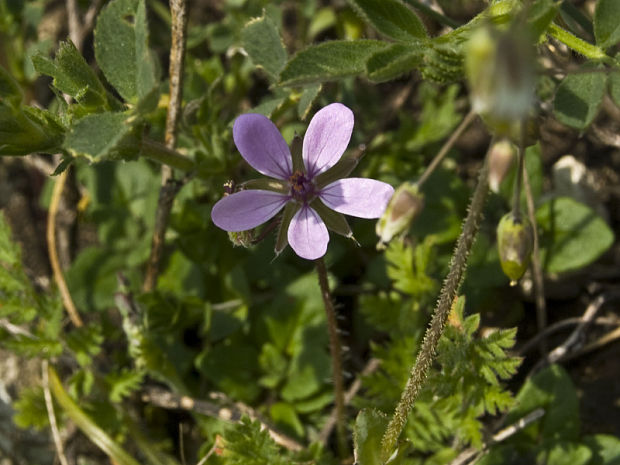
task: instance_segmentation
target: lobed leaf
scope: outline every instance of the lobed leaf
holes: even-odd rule
[[[366,61],[375,53],[387,47],[387,43],[375,40],[359,40],[355,41],[331,41],[312,46],[296,54],[286,65],[280,75],[280,85],[291,85],[312,84],[334,80],[348,76],[360,75],[366,71]]]
[[[99,15],[94,33],[94,43],[96,60],[106,78],[126,101],[134,104],[148,96],[158,84],[157,68],[155,60],[148,47],[148,30],[146,18],[145,0],[113,0],[102,9]]]
[[[256,66],[263,68],[267,73],[272,81],[277,81],[280,72],[286,63],[288,57],[277,27],[273,20],[264,13],[262,17],[251,20],[243,29],[241,32],[242,45]]]
[[[107,107],[106,91],[96,75],[72,42],[62,42],[53,60],[40,53],[32,57],[32,61],[35,68],[39,73],[47,75],[53,78],[53,85],[60,91],[96,110],[101,107]]]

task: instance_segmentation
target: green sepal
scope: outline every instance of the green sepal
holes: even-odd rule
[[[362,153],[357,154],[353,153],[344,156],[333,166],[316,177],[314,181],[316,186],[319,190],[337,180],[347,177],[355,168],[361,159]]]
[[[342,214],[331,209],[321,202],[320,198],[316,198],[310,205],[319,215],[329,229],[339,234],[352,239],[355,241],[353,234],[345,218]]]
[[[289,186],[285,181],[269,178],[260,178],[247,181],[241,184],[244,189],[265,190],[284,194],[288,194],[290,190]]]
[[[285,207],[281,219],[275,246],[274,251],[277,257],[281,253],[288,244],[287,232],[291,221],[294,216],[302,206],[296,202],[288,202]]]
[[[303,139],[296,133],[291,143],[290,149],[292,157],[293,165],[293,172],[305,172],[305,166],[303,162]]]

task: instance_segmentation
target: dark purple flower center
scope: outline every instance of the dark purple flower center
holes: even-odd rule
[[[308,179],[304,173],[298,170],[292,174],[289,178],[290,191],[293,198],[298,201],[305,203],[309,202],[313,198],[315,194],[314,189],[315,187],[312,181]]]

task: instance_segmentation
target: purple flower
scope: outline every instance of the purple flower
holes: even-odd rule
[[[277,254],[289,243],[298,256],[307,259],[317,259],[325,254],[329,240],[328,228],[351,238],[352,234],[342,214],[365,218],[379,218],[383,213],[394,191],[391,185],[376,180],[360,178],[340,179],[352,170],[358,160],[341,158],[349,143],[354,123],[353,111],[339,103],[333,103],[318,111],[312,119],[306,132],[301,150],[296,150],[293,143],[293,155],[277,128],[267,117],[259,114],[244,114],[237,118],[233,127],[233,139],[242,156],[257,171],[273,179],[252,180],[245,184],[246,189],[222,198],[214,206],[211,214],[214,224],[227,231],[237,232],[251,229],[269,220],[285,207],[279,236],[276,246]]]

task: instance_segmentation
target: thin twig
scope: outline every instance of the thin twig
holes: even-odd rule
[[[449,465],[464,465],[467,463],[472,463],[487,451],[490,446],[501,442],[512,436],[543,416],[545,412],[543,408],[537,408],[513,424],[501,430],[492,436],[489,442],[484,444],[482,450],[479,450],[472,448],[467,449],[460,453],[456,458],[451,461]],[[469,460],[475,457],[475,460]]]
[[[56,224],[55,220],[66,181],[68,172],[66,170],[56,177],[56,181],[53,188],[49,209],[47,223],[47,232],[46,236],[47,240],[49,258],[55,280],[59,290],[63,304],[68,313],[73,324],[77,327],[83,326],[83,323],[76,308],[65,280],[59,263],[58,254],[56,246]]]
[[[345,417],[344,406],[345,408],[342,356],[342,348],[338,332],[337,319],[335,311],[331,297],[324,259],[320,258],[315,261],[321,293],[326,313],[329,339],[329,345],[332,362],[332,380],[334,384],[334,398],[336,418],[336,430],[338,442],[338,450],[341,457],[345,457],[347,448]]]
[[[534,346],[538,345],[541,339],[545,339],[550,335],[562,329],[582,323],[584,320],[580,317],[572,317],[564,319],[546,327],[543,331],[538,333],[517,350],[517,354],[522,356],[531,350]],[[620,319],[616,318],[602,317],[598,317],[591,322],[591,324],[606,326],[620,326]]]
[[[453,302],[456,297],[465,272],[468,256],[477,234],[488,189],[488,153],[479,174],[478,182],[472,197],[467,215],[450,264],[450,269],[442,287],[438,302],[429,326],[426,331],[419,353],[411,369],[411,373],[392,418],[389,423],[382,439],[381,455],[384,462],[391,456],[397,441],[406,423],[409,414],[424,384],[428,371],[435,356],[435,351],[443,330]]]
[[[620,299],[620,290],[609,291],[599,295],[594,301],[589,304],[581,319],[582,320],[563,343],[554,349],[545,357],[538,362],[531,371],[532,374],[537,371],[545,365],[555,363],[561,360],[564,360],[571,356],[571,354],[578,351],[582,345],[581,341],[582,335],[604,304],[610,301]]]
[[[363,377],[367,376],[375,371],[380,366],[380,360],[373,358],[367,364],[359,375],[358,375],[344,395],[344,402],[345,406],[349,404],[355,396],[361,387]],[[337,414],[336,408],[334,408],[320,432],[318,438],[320,443],[326,443],[327,440],[336,424]]]
[[[561,361],[566,361],[571,360],[580,356],[584,355],[616,340],[620,339],[620,327],[618,327],[613,330],[605,334],[599,338],[583,347],[575,352],[566,355]]]
[[[62,465],[69,465],[65,454],[61,436],[59,432],[53,404],[52,396],[50,391],[48,369],[48,360],[42,360],[42,380],[45,402],[53,438],[59,461]]]
[[[170,97],[166,119],[165,142],[167,148],[174,149],[176,142],[176,131],[182,103],[183,79],[183,72],[185,52],[187,20],[187,6],[185,0],[170,0],[170,7],[172,23],[171,33],[172,37],[169,72],[170,86]],[[143,289],[148,292],[155,288],[165,241],[165,235],[172,206],[176,195],[181,187],[179,183],[174,182],[172,167],[162,165],[162,186],[159,195],[150,256],[148,262]]]
[[[543,332],[547,324],[547,317],[546,304],[543,275],[540,252],[539,238],[535,212],[535,208],[532,190],[527,169],[523,169],[523,178],[528,214],[528,218],[532,229],[533,243],[533,254],[531,263],[534,288],[538,333]],[[540,339],[540,349],[542,354],[547,353],[546,341],[544,337]]]
[[[225,403],[227,406],[223,406],[218,403],[189,397],[176,394],[159,388],[148,387],[142,395],[142,400],[166,409],[178,409],[190,411],[228,422],[238,422],[244,414],[253,420],[257,420],[261,423],[261,427],[267,430],[272,439],[281,446],[293,451],[299,451],[304,448],[299,442],[279,431],[272,425],[259,413],[250,407],[240,402],[232,402],[224,394],[212,394],[213,398]]]
[[[440,150],[420,177],[416,183],[418,187],[421,187],[428,178],[443,160],[460,136],[471,123],[477,115],[472,109],[470,111],[451,135],[449,139],[443,145]]]

